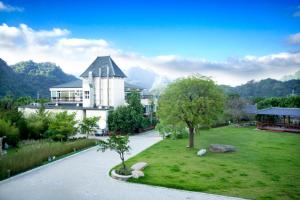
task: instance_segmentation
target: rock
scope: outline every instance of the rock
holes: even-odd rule
[[[148,166],[149,165],[145,162],[139,162],[131,166],[131,169],[134,171],[140,171],[144,169],[144,168]]]
[[[140,177],[144,177],[144,173],[141,171],[135,170],[133,171],[132,172],[132,177],[136,179],[138,179]]]
[[[211,144],[209,150],[212,152],[219,152],[223,153],[228,152],[232,152],[236,151],[235,147],[231,145],[217,144]]]
[[[200,149],[197,153],[198,156],[202,156],[206,154],[206,149]]]

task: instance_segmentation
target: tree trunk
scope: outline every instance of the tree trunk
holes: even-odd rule
[[[187,147],[192,148],[194,147],[194,127],[189,127],[189,146]]]
[[[120,155],[120,157],[122,162],[122,166],[125,171],[126,168],[124,160],[124,156],[122,152]]]

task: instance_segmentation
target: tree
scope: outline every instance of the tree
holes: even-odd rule
[[[115,133],[127,134],[130,133],[138,132],[141,127],[142,129],[145,121],[143,115],[143,105],[141,104],[140,97],[139,93],[135,92],[128,94],[127,99],[128,106],[120,106],[115,109],[110,111],[108,117],[108,124],[109,130],[114,132]]]
[[[79,128],[82,134],[86,134],[87,139],[88,137],[88,135],[92,133],[94,129],[97,125],[97,121],[98,122],[100,118],[98,117],[89,117],[91,118],[87,118],[83,119],[81,123],[79,124]]]
[[[130,174],[130,170],[126,167],[125,163],[125,159],[124,154],[130,150],[129,142],[129,138],[128,135],[124,136],[121,136],[113,135],[109,137],[107,141],[100,140],[98,144],[99,145],[99,149],[97,150],[102,150],[102,152],[106,151],[108,149],[112,150],[118,153],[120,158],[122,162],[122,167],[118,170],[116,172],[121,175],[128,175]]]
[[[300,108],[300,96],[294,95],[295,96],[281,97],[276,97],[266,98],[258,102],[257,105],[258,109],[262,109],[272,107],[291,107]]]
[[[46,111],[43,105],[33,114],[31,115],[27,118],[27,125],[29,134],[29,138],[38,139],[42,137],[43,135],[45,138],[45,134],[49,127],[50,122],[51,118],[50,114],[47,112]]]
[[[4,138],[7,143],[13,146],[17,146],[18,143],[20,139],[19,132],[18,128],[17,128],[13,125],[12,125],[8,122],[3,119],[0,119],[0,138]]]
[[[225,110],[225,114],[229,116],[230,120],[231,120],[234,122],[239,123],[244,116],[245,118],[246,113],[243,110],[246,104],[246,103],[243,99],[242,100],[238,94],[231,94],[227,96],[226,101]]]
[[[134,110],[138,114],[143,115],[143,105],[141,103],[140,94],[137,92],[136,91],[129,93],[127,96],[127,100],[128,106]]]
[[[67,140],[69,136],[74,135],[77,129],[75,126],[77,122],[76,123],[75,117],[75,113],[71,114],[68,114],[67,111],[65,111],[63,112],[58,113],[50,120],[49,127],[49,128],[47,132],[50,137],[55,140],[61,140],[59,141],[66,140]]]
[[[160,123],[168,126],[168,128],[184,126],[188,128],[189,132],[189,146],[190,148],[194,147],[194,133],[196,128],[200,128],[202,126],[210,126],[214,120],[216,120],[218,116],[223,110],[224,96],[222,91],[216,85],[212,80],[206,77],[198,75],[194,75],[186,78],[179,79],[170,84],[162,94],[159,100],[157,113]]]

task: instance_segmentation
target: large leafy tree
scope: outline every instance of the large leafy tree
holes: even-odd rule
[[[159,118],[160,122],[169,129],[171,129],[184,126],[188,128],[189,132],[189,146],[190,148],[194,147],[194,137],[195,129],[199,128],[202,126],[210,126],[214,120],[216,120],[218,116],[223,110],[224,97],[223,93],[215,83],[210,79],[206,77],[198,75],[194,75],[186,78],[179,79],[168,85],[168,86],[162,94],[159,100],[157,113]]]

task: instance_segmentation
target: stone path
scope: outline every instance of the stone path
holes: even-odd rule
[[[191,200],[228,199],[239,199],[235,198],[196,192],[192,192],[145,185],[122,182],[112,179],[108,174],[109,170],[120,162],[118,155],[114,152],[108,151],[104,153],[97,152],[97,148],[93,148],[66,158],[32,170],[0,182],[0,200],[180,200],[187,199]],[[155,131],[150,132],[137,136],[132,136],[130,139],[132,149],[127,158],[133,156],[152,145],[161,140]]]

